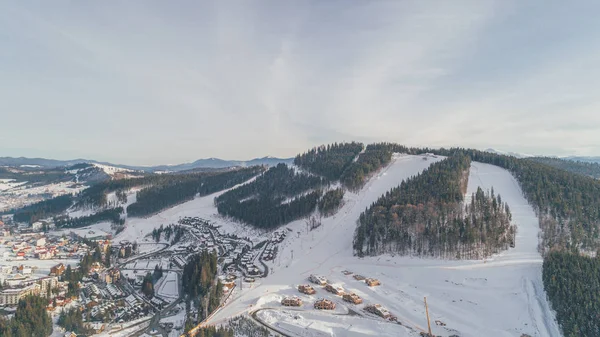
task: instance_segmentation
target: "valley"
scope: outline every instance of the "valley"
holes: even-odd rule
[[[543,241],[535,205],[530,204],[513,173],[502,167],[482,162],[495,160],[476,153],[408,148],[383,142],[359,150],[355,143],[311,151],[293,165],[160,175],[135,178],[113,178],[69,198],[70,207],[37,208],[36,204],[15,213],[15,219],[32,217],[47,233],[38,233],[23,223],[11,223],[9,239],[13,232],[38,238],[47,236],[51,242],[69,236],[77,248],[77,242],[91,243],[91,247],[78,253],[81,261],[112,261],[111,265],[94,262],[94,268],[84,275],[81,294],[57,313],[93,301],[92,314],[84,314],[104,336],[150,335],[167,337],[190,336],[218,327],[244,326],[244,330],[284,336],[425,336],[431,327],[431,335],[444,337],[513,336],[561,336],[561,330],[547,297],[542,279]],[[23,250],[24,258],[11,258],[12,241],[4,241],[5,258],[0,264],[27,266],[39,255]],[[36,273],[45,272],[59,260],[49,259]],[[114,210],[120,218],[109,221],[99,215]],[[360,230],[369,244],[356,244]],[[116,314],[99,313],[115,304]],[[93,252],[97,243],[105,247],[103,253]],[[362,227],[378,219],[379,227]],[[63,260],[75,268],[77,260]],[[53,198],[46,204],[53,205],[61,199]],[[315,201],[306,202],[308,195],[315,195]],[[312,172],[316,167],[324,177]],[[4,278],[18,277],[10,272]],[[103,280],[111,274],[111,283]],[[310,284],[312,291],[303,291]]]

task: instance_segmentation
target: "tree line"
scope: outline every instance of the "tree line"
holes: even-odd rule
[[[551,252],[545,257],[543,265],[543,281],[545,290],[553,308],[556,312],[556,317],[565,337],[595,337],[600,335],[600,255],[594,258],[568,252],[556,252]]]
[[[19,222],[32,223],[42,219],[48,218],[64,212],[72,205],[73,199],[72,195],[67,194],[32,204],[16,210],[12,210],[14,221]]]
[[[204,250],[203,252],[193,255],[184,266],[182,279],[183,287],[183,292],[186,297],[187,308],[193,303],[198,307],[198,316],[197,321],[199,322],[203,320],[220,305],[221,295],[223,292],[223,286],[217,278],[218,268],[216,251],[210,252]],[[194,325],[189,316],[186,322],[186,332]]]
[[[71,308],[69,309],[64,309],[60,314],[57,323],[60,327],[63,327],[66,331],[70,331],[75,333],[78,335],[83,335],[85,336],[93,334],[89,329],[86,329],[84,325],[82,311],[78,308]]]
[[[364,146],[362,143],[352,142],[350,143],[336,143],[329,145],[322,145],[314,148],[304,153],[297,155],[294,160],[294,164],[308,171],[322,176],[326,178],[330,181],[334,181],[339,180],[342,174],[352,162],[357,155],[363,150]]]
[[[543,235],[541,248],[544,252],[554,249],[572,249],[576,247],[590,251],[594,251],[600,247],[600,181],[587,176],[576,174],[549,164],[526,158],[521,158],[465,148],[419,148],[390,143],[379,143],[372,146],[382,147],[391,153],[397,152],[415,155],[430,153],[443,156],[463,155],[468,156],[471,160],[501,167],[509,171],[519,183],[525,197],[532,206],[538,216]]]
[[[470,149],[454,148],[450,149],[411,149],[412,154],[431,152],[442,155],[464,154],[468,156],[474,161],[491,164],[507,169],[515,177],[523,191],[525,197],[534,209],[539,219],[539,224],[543,234],[541,247],[543,253],[553,249],[579,249],[594,251],[600,247],[600,181],[592,178],[573,173],[531,160],[518,158]]]
[[[257,227],[269,229],[306,216],[314,211],[322,194],[320,188],[326,184],[326,179],[305,173],[300,173],[284,164],[279,164],[270,169],[251,183],[246,184],[225,193],[215,199],[215,203],[220,214],[232,217],[236,219]]]
[[[57,217],[73,206],[77,208],[99,208],[108,207],[107,194],[116,191],[116,196],[121,203],[126,201],[125,191],[134,187],[148,186],[138,193],[137,202],[128,207],[128,214],[135,216],[144,216],[193,198],[196,194],[207,195],[239,184],[264,171],[264,167],[253,167],[211,172],[194,173],[154,174],[138,178],[116,179],[104,181],[91,186],[75,195],[63,195],[39,202],[18,209],[14,209],[4,213],[12,213],[14,221],[32,223],[41,219]],[[90,221],[90,218],[71,221],[76,223]],[[108,212],[102,215],[107,216]]]
[[[486,193],[480,188],[471,197],[470,203],[463,205],[463,197],[467,187],[470,158],[463,155],[457,155],[433,164],[420,174],[404,181],[397,187],[390,190],[360,215],[353,244],[356,253],[360,256],[387,253],[445,258],[481,258],[503,250],[514,244],[515,227],[510,224],[511,216],[509,208],[493,191]]]
[[[375,172],[390,163],[393,153],[398,152],[406,152],[408,148],[395,144],[387,143],[368,144],[363,154],[362,152],[355,163],[354,161],[343,174],[340,180],[344,186],[351,190],[356,191],[361,189],[369,177]]]
[[[53,326],[51,318],[46,311],[47,301],[44,297],[30,295],[19,300],[15,314],[12,318],[8,318],[0,317],[0,336],[7,337],[45,337],[50,335],[53,330]]]
[[[121,218],[123,212],[123,207],[115,207],[117,208],[108,209],[86,216],[72,218],[68,216],[58,217],[54,218],[55,225],[60,228],[78,228],[87,226],[101,222],[107,221],[116,224],[123,225],[125,220]]]
[[[172,176],[168,183],[155,185],[143,189],[137,193],[137,201],[127,207],[127,212],[129,216],[146,216],[155,213],[183,202],[191,200],[198,195],[203,196],[214,193],[221,190],[229,188],[246,181],[255,176],[265,169],[261,167],[255,166],[256,167],[243,168],[225,172],[177,175]]]

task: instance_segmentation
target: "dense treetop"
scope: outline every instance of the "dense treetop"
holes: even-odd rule
[[[358,159],[349,166],[343,173],[340,179],[344,186],[351,190],[358,190],[362,188],[368,178],[375,172],[390,163],[393,153],[398,152],[407,152],[408,148],[400,145],[389,143],[378,143],[374,144],[369,144],[366,148],[364,152],[359,155]]]
[[[320,213],[326,216],[333,215],[342,205],[344,193],[344,188],[336,188],[326,192],[318,203],[318,208]]]
[[[204,250],[202,253],[193,255],[184,266],[182,278],[183,284],[183,292],[186,297],[186,302],[192,302],[197,303],[198,313],[199,313],[198,322],[203,320],[219,307],[223,290],[223,286],[217,278],[218,268],[216,251],[210,252]],[[189,316],[185,326],[187,332],[192,326]]]
[[[127,207],[127,212],[129,216],[146,216],[160,211],[178,204],[193,199],[196,195],[203,196],[210,194],[229,188],[246,181],[263,171],[262,167],[254,166],[256,167],[243,168],[235,170],[223,172],[216,174],[195,174],[173,175],[170,180],[164,183],[155,185],[145,188],[138,192],[136,202]]]
[[[123,207],[118,207],[114,208],[108,209],[86,216],[72,218],[67,216],[59,217],[54,219],[56,226],[60,228],[78,228],[87,226],[101,222],[105,221],[117,224],[123,224],[124,221],[121,217],[123,211]]]
[[[364,146],[362,143],[351,142],[353,143],[336,143],[329,145],[323,145],[312,149],[307,152],[300,154],[295,157],[294,164],[313,173],[320,175],[331,181],[338,180],[346,168],[351,164],[354,159],[362,150]]]
[[[322,193],[320,189],[326,183],[324,178],[304,173],[299,173],[284,164],[279,164],[269,170],[252,182],[229,191],[216,198],[215,202],[219,213],[226,215],[260,228],[272,228],[306,216],[313,212]]]
[[[33,204],[14,211],[14,220],[18,222],[26,222],[30,223],[65,212],[72,204],[73,200],[73,195],[64,195],[42,201]]]
[[[45,337],[50,335],[53,331],[51,318],[46,311],[47,299],[37,296],[26,296],[18,302],[17,308],[14,317],[7,319],[0,317],[0,336],[7,337]]]
[[[471,198],[471,203],[463,207],[463,196],[466,191],[470,158],[459,154],[433,164],[424,172],[404,181],[377,200],[373,205],[360,215],[354,241],[354,248],[358,255],[375,255],[388,252],[393,253],[433,256],[447,258],[479,258],[508,248],[514,241],[514,227],[510,225],[510,212],[499,196],[495,196],[492,191],[487,194],[480,189]]]
[[[550,252],[544,260],[543,269],[543,280],[545,289],[553,308],[556,312],[556,317],[565,337],[593,337],[600,336],[600,279],[600,257],[592,258],[566,252]]]
[[[520,184],[527,200],[531,203],[539,218],[544,237],[544,248],[567,248],[575,246],[594,251],[600,246],[600,181],[592,178],[573,173],[530,160],[469,149],[454,148],[452,149],[410,149],[409,152],[416,153],[431,152],[442,155],[463,154],[469,156],[471,160],[499,166],[510,171]]]

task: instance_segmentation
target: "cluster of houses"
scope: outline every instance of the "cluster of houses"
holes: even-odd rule
[[[315,309],[322,310],[335,310],[336,306],[335,302],[324,298],[316,301],[313,305]],[[295,296],[290,296],[282,299],[281,304],[284,306],[289,306],[298,307],[302,306],[303,302],[299,297]]]
[[[252,251],[248,251],[248,252],[241,256],[240,263],[241,268],[243,268],[249,276],[257,276],[261,274],[261,270],[255,265],[253,261],[254,261],[255,257]]]
[[[147,315],[153,311],[152,307],[146,303],[142,301],[133,295],[127,296],[122,303],[123,305],[119,307],[114,311],[116,316],[115,320],[121,323],[129,321],[134,320]]]
[[[1,257],[6,261],[12,261],[36,259],[42,260],[57,259],[65,259],[80,258],[89,252],[90,248],[85,242],[81,242],[76,238],[69,236],[58,237],[46,236],[45,234],[36,232],[11,235],[9,231],[5,231],[1,234],[9,234],[3,235],[0,239],[0,246],[4,247]],[[110,244],[110,241],[102,239],[96,241],[102,250]]]
[[[261,256],[261,259],[265,261],[270,261],[275,259],[278,250],[276,245],[274,243],[270,242],[269,242],[266,247]]]
[[[355,293],[345,291],[341,286],[329,283],[327,279],[323,276],[311,274],[308,279],[313,283],[324,287],[325,290],[337,296],[341,296],[344,301],[357,305],[363,303],[363,299]],[[394,321],[397,320],[395,316],[390,313],[386,308],[379,304],[373,304],[365,306],[364,310],[377,315],[385,319]],[[335,302],[327,299],[320,299],[314,303],[314,308],[322,310],[331,310],[335,309]],[[367,278],[361,275],[356,274],[352,276],[359,281],[364,281],[369,287],[382,285],[380,281],[374,278]],[[282,301],[282,305],[289,306],[301,306],[302,302],[300,298],[295,297],[287,297]],[[316,293],[316,290],[310,285],[304,284],[298,286],[298,292],[308,295],[312,295]],[[350,275],[354,273],[344,270],[342,273],[346,275]]]

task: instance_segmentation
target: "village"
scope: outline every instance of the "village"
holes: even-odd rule
[[[342,304],[339,299],[351,305],[357,306],[364,303],[360,296],[353,292],[345,290],[341,285],[331,283],[323,276],[312,274],[307,279],[316,286],[306,284],[297,285],[297,289],[299,293],[309,296],[312,302],[314,295],[318,294],[315,288],[317,287],[321,293],[318,299],[314,300],[313,307],[318,310],[335,310],[338,304]],[[365,314],[370,314],[375,315],[383,319],[396,322],[398,318],[391,313],[381,304],[376,303],[366,305],[362,308]],[[292,296],[285,296],[281,302],[282,306],[293,307],[302,307],[304,303],[303,299],[296,295]],[[368,287],[374,287],[382,285],[379,280],[372,278],[366,278],[360,274],[353,275],[354,280],[364,284]],[[346,270],[341,273],[347,276],[354,274]],[[323,291],[330,293],[335,296],[324,294]],[[354,311],[356,306],[349,309]]]
[[[84,326],[88,331],[116,333],[120,331],[146,331],[156,335],[171,336],[183,333],[186,316],[195,312],[186,312],[181,291],[181,278],[184,266],[192,256],[204,250],[215,251],[218,257],[219,275],[225,298],[238,286],[250,285],[258,279],[268,275],[269,269],[264,261],[273,261],[277,255],[278,245],[286,238],[286,231],[276,232],[271,238],[255,245],[251,240],[221,233],[218,227],[203,219],[194,217],[186,217],[166,227],[162,226],[149,237],[139,242],[114,241],[111,235],[91,227],[65,232],[56,230],[52,221],[38,221],[30,225],[14,223],[8,218],[0,222],[0,309],[10,314],[22,298],[29,295],[44,296],[48,300],[47,311],[55,318],[69,308],[79,308],[83,316]],[[153,293],[144,292],[144,283],[150,276]],[[76,279],[75,269],[84,265],[85,274]],[[76,282],[78,287],[69,286],[69,282]],[[65,335],[74,336],[72,332],[64,331]]]

